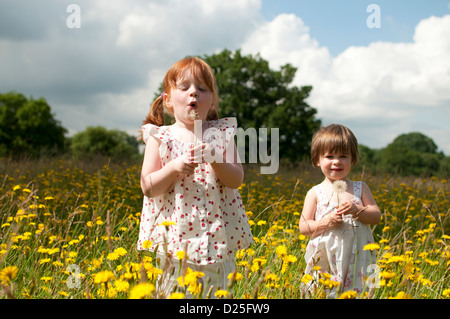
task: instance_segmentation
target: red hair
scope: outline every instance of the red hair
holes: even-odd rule
[[[209,121],[218,119],[218,114],[217,109],[219,102],[218,93],[218,89],[215,77],[211,68],[205,61],[197,57],[187,57],[173,64],[166,74],[163,81],[163,93],[170,95],[172,89],[176,87],[177,80],[184,77],[189,71],[193,75],[196,81],[203,82],[213,94],[213,99],[214,109],[209,111],[206,120]],[[153,124],[159,126],[165,125],[164,108],[170,113],[173,114],[169,109],[165,108],[165,104],[161,94],[152,104],[149,112],[146,118],[143,122],[143,125],[148,124]]]

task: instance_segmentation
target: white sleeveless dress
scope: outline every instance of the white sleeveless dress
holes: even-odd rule
[[[337,290],[341,292],[352,290],[360,293],[367,290],[367,277],[372,274],[376,263],[376,257],[374,253],[369,250],[364,250],[363,247],[368,244],[375,242],[369,225],[365,224],[353,219],[351,215],[344,215],[342,227],[327,230],[320,235],[310,240],[307,246],[305,254],[306,265],[305,274],[309,274],[316,278],[318,274],[313,268],[315,266],[320,266],[319,272],[325,272],[331,275],[331,280],[341,282]],[[315,216],[315,220],[319,220],[325,217],[330,212],[337,208],[337,203],[330,202],[322,186],[320,184],[313,187],[316,192],[319,201],[317,205]],[[352,200],[355,204],[362,205],[361,194],[361,182],[356,180],[353,184],[353,191],[354,197]],[[327,295],[330,297],[336,296],[336,289],[334,289]],[[309,283],[309,289],[313,288],[315,284],[313,281]]]

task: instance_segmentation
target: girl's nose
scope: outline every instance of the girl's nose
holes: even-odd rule
[[[190,91],[190,96],[193,97],[197,97],[198,95],[198,91],[196,87],[195,86],[191,86]]]

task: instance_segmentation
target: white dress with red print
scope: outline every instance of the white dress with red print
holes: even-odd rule
[[[352,215],[344,215],[342,227],[327,230],[320,235],[310,240],[307,246],[305,255],[306,265],[305,274],[311,274],[314,278],[318,279],[318,272],[325,272],[331,275],[331,280],[341,283],[338,289],[341,293],[348,290],[353,290],[359,293],[368,288],[370,276],[374,269],[373,265],[376,263],[376,257],[371,251],[362,249],[365,245],[374,242],[373,236],[369,226],[353,219]],[[330,212],[337,208],[337,203],[331,203],[321,185],[320,184],[313,187],[319,199],[315,215],[315,220],[319,220],[325,217]],[[355,204],[362,205],[361,196],[361,181],[353,182],[353,192],[354,196],[353,201]],[[335,296],[337,290],[333,289],[329,295],[331,297]],[[320,266],[320,270],[316,271],[312,268],[315,266]],[[311,288],[314,287],[314,282],[311,282]]]
[[[254,241],[239,191],[225,186],[217,179],[210,164],[205,163],[197,166],[194,174],[186,175],[180,174],[175,181],[164,194],[152,198],[144,197],[137,248],[143,250],[145,241],[151,241],[151,247],[147,248],[153,251],[157,248],[159,253],[167,253],[176,258],[177,251],[186,251],[189,262],[199,265],[203,265],[226,261],[233,258],[236,251],[247,247]],[[159,127],[151,124],[147,124],[142,127],[144,143],[151,135],[160,142],[159,150],[162,166],[191,149],[192,143],[186,143],[176,140],[171,133],[171,126],[163,126]],[[216,152],[225,149],[227,143],[234,142],[234,136],[237,125],[236,118],[225,118],[206,122],[207,127],[202,141],[212,144]],[[173,225],[168,226],[160,225],[165,221],[172,221]]]

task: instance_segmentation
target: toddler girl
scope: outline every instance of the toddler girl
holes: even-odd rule
[[[219,119],[217,109],[219,102],[217,85],[212,71],[208,64],[196,57],[188,57],[177,62],[169,69],[163,81],[163,93],[153,103],[142,128],[143,139],[146,145],[141,175],[141,187],[145,196],[142,210],[138,245],[138,249],[157,250],[162,261],[175,267],[174,274],[165,284],[164,291],[168,293],[173,289],[178,273],[178,257],[186,255],[188,268],[205,273],[204,279],[208,276],[214,288],[226,289],[228,274],[234,271],[234,256],[236,251],[247,247],[254,241],[238,188],[242,183],[244,174],[242,166],[239,162],[234,139],[237,123],[235,118],[227,118]],[[164,126],[164,107],[172,114],[175,120],[173,125]]]
[[[375,264],[376,260],[370,250],[364,250],[364,245],[375,242],[369,225],[380,223],[381,214],[369,188],[363,181],[352,181],[347,178],[353,165],[357,163],[359,157],[357,140],[351,131],[343,125],[332,124],[317,131],[313,137],[311,149],[311,157],[312,163],[320,168],[325,178],[323,182],[315,186],[307,192],[299,225],[300,231],[303,235],[311,237],[306,249],[305,257],[307,265],[305,272],[316,279],[308,283],[311,291],[320,273],[327,273],[331,276],[330,280],[339,283],[338,291],[342,292],[352,290],[361,293],[366,286],[365,282],[370,271],[369,265]],[[336,289],[332,289],[330,296],[336,296]]]

